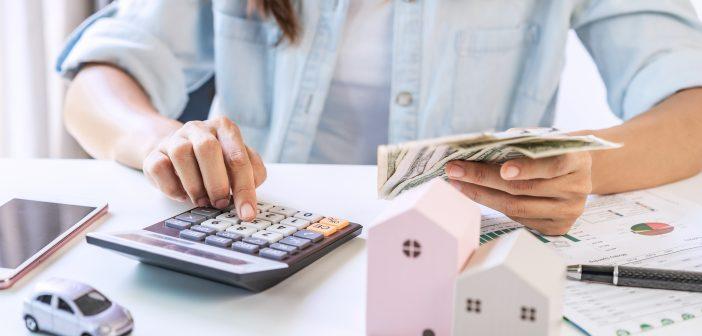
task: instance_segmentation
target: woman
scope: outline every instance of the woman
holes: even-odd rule
[[[694,88],[702,85],[702,30],[691,5],[684,0],[596,1],[554,1],[304,0],[200,0],[132,0],[114,4],[87,21],[72,37],[57,66],[65,76],[72,79],[65,110],[67,128],[91,155],[110,159],[144,171],[146,177],[172,199],[225,208],[231,191],[238,214],[246,220],[255,216],[255,188],[266,179],[265,162],[373,163],[376,145],[457,133],[551,124],[567,35],[572,27],[593,56],[606,85],[611,109],[627,122],[613,128],[579,132],[626,144],[622,149],[535,160],[517,159],[500,166],[456,161],[445,168],[453,183],[466,195],[546,234],[564,234],[582,212],[588,193],[612,193],[658,185],[691,176],[702,169],[702,89]],[[179,122],[190,96],[214,76],[218,93],[210,111],[201,108],[199,121]]]

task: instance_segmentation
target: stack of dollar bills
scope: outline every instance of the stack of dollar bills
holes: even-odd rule
[[[618,148],[622,146],[591,135],[583,136],[573,136],[562,133],[553,128],[519,128],[497,133],[481,133],[457,135],[431,139],[379,146],[377,151],[378,177],[378,194],[380,198],[391,199],[404,192],[437,177],[445,177],[445,166],[447,162],[455,160],[464,160],[499,164],[512,159],[524,157],[535,159],[555,156],[575,152]]]

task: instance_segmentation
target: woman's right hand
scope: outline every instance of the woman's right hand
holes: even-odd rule
[[[230,192],[233,198],[239,217],[245,220],[252,220],[256,215],[256,198],[255,189],[266,179],[266,170],[260,155],[245,144],[238,126],[226,117],[218,117],[213,120],[188,122],[171,135],[161,140],[143,161],[143,170],[148,180],[170,198],[181,201],[189,199],[198,206],[211,206],[222,209],[230,205]]]

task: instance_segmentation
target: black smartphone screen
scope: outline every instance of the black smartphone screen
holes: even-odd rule
[[[81,206],[45,202],[21,199],[12,199],[0,207],[0,268],[16,268],[26,260],[30,258],[56,238],[76,224],[97,208],[93,207]]]

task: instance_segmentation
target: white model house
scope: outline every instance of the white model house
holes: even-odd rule
[[[463,271],[456,280],[454,308],[454,335],[558,335],[562,320],[562,301],[565,282],[565,264],[561,257],[527,231],[520,229],[485,244],[476,250]]]
[[[367,335],[411,335],[420,336],[449,335],[452,327],[453,295],[455,279],[479,243],[480,209],[474,202],[441,179],[436,179],[414,190],[404,193],[394,200],[369,230],[368,241]]]

